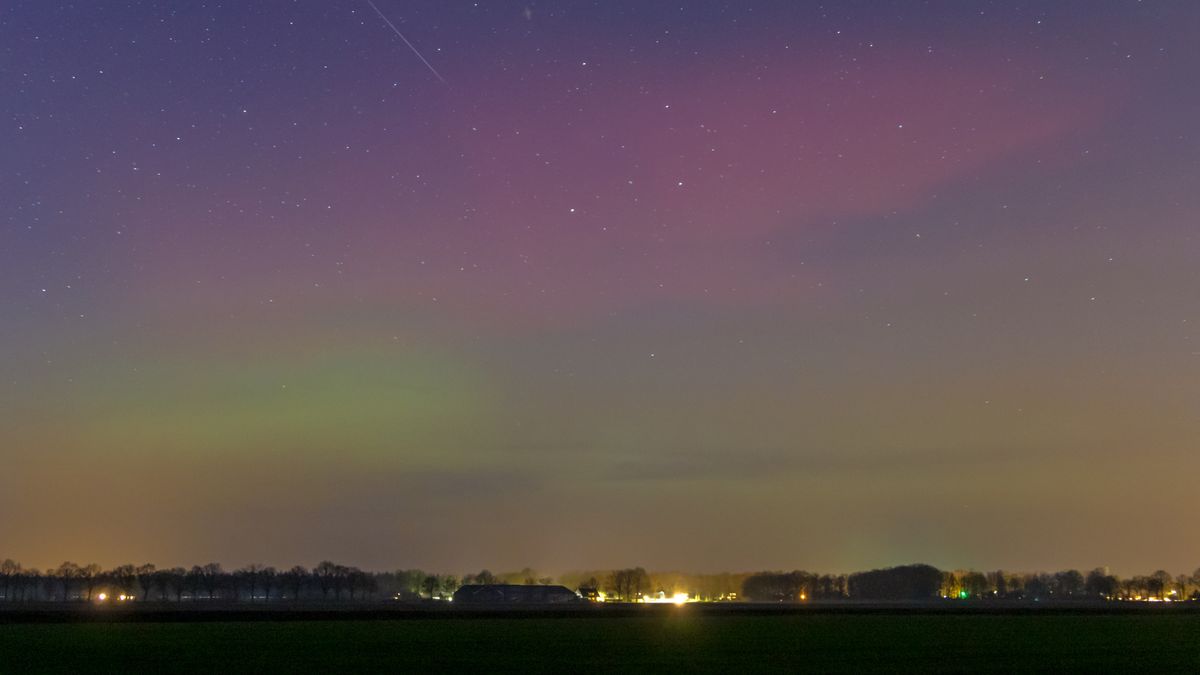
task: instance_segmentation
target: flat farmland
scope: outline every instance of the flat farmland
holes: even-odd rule
[[[479,672],[796,672],[1019,672],[1200,672],[1200,615],[1193,613],[990,614],[986,613],[710,613],[687,607],[641,615],[552,616],[531,612],[490,616],[422,616],[406,618],[311,620],[98,621],[0,624],[0,673],[291,673],[308,672],[353,673],[474,671]]]

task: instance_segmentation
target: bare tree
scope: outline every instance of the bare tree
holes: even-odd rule
[[[402,598],[407,599],[419,598],[421,590],[426,574],[420,570],[398,570],[393,573],[395,579],[395,583],[399,591],[398,595]],[[483,583],[477,578],[476,583]]]
[[[263,589],[264,597],[264,602],[270,602],[272,593],[276,586],[278,575],[277,569],[271,566],[266,566],[260,571],[261,577],[261,585]]]
[[[967,592],[969,598],[976,599],[983,597],[989,589],[989,584],[985,575],[977,571],[972,570],[961,576],[961,581],[962,589]]]
[[[210,600],[214,598],[216,590],[220,583],[223,572],[222,566],[218,563],[213,562],[200,567],[201,582]]]
[[[1120,591],[1120,585],[1117,579],[1109,574],[1102,568],[1096,568],[1089,572],[1086,578],[1084,586],[1084,592],[1092,598],[1101,597],[1110,599],[1116,597]]]
[[[257,592],[262,585],[263,577],[263,573],[266,568],[264,565],[257,563],[252,563],[234,573],[236,577],[242,581],[246,586],[248,591],[250,601],[253,602]]]
[[[352,568],[342,565],[335,565],[334,570],[333,582],[336,600],[341,600],[343,592],[349,589],[349,582]]]
[[[160,595],[164,597],[174,597],[175,602],[180,602],[186,585],[187,571],[182,568],[176,567],[164,570],[160,570],[154,573],[155,581],[160,590]]]
[[[97,563],[92,563],[77,569],[76,575],[85,591],[87,601],[91,601],[94,590],[101,581],[102,568]]]
[[[133,595],[136,583],[136,568],[130,564],[127,564],[116,567],[108,573],[115,587],[120,590],[120,592],[128,597]]]
[[[1162,600],[1165,596],[1166,590],[1173,579],[1170,574],[1164,570],[1158,570],[1149,577],[1149,585],[1148,592],[1155,595]]]
[[[470,584],[488,585],[497,583],[496,577],[488,569],[484,569],[475,575],[467,575],[463,580],[463,585]]]
[[[150,599],[151,591],[157,579],[155,565],[147,563],[139,566],[135,570],[136,579],[141,589],[141,597],[142,601],[146,601]]]
[[[1076,570],[1065,570],[1059,572],[1054,575],[1054,588],[1057,594],[1062,598],[1072,598],[1082,594],[1085,584],[1085,580],[1082,574]]]
[[[285,590],[290,592],[292,601],[300,599],[305,583],[310,577],[309,571],[302,566],[295,566],[281,575],[282,586]]]
[[[1178,600],[1184,600],[1188,598],[1188,592],[1191,582],[1191,576],[1187,574],[1180,574],[1175,577],[1176,591]]]
[[[22,569],[16,576],[16,582],[19,587],[19,595],[18,600],[22,602],[29,600],[32,597],[36,597],[38,587],[43,577],[42,573],[36,568]]]
[[[312,575],[321,591],[323,598],[327,599],[330,591],[335,590],[336,582],[340,566],[330,561],[323,561],[313,568]]]
[[[2,587],[5,600],[10,601],[14,600],[14,588],[23,570],[20,564],[11,559],[4,559],[0,564],[0,579],[4,585]]]
[[[423,581],[421,587],[424,592],[431,598],[435,597],[435,595],[440,588],[441,584],[439,578],[435,575],[428,575]]]
[[[627,601],[638,601],[649,587],[649,576],[643,568],[638,567],[616,570],[610,575],[608,586],[616,598]]]
[[[351,567],[348,577],[348,582],[351,599],[354,599],[356,592],[361,599],[366,599],[367,594],[374,591],[376,587],[376,582],[374,576],[363,571],[356,567]]]
[[[62,591],[62,601],[69,600],[71,591],[75,585],[75,581],[79,575],[80,567],[75,563],[67,561],[61,564],[57,569],[47,575],[49,577],[57,578]]]

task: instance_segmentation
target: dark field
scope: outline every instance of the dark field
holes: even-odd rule
[[[545,672],[612,671],[709,672],[786,671],[890,672],[909,670],[952,672],[1058,671],[1063,672],[1200,672],[1200,615],[1192,613],[1148,614],[1004,614],[846,613],[738,614],[704,613],[685,608],[642,615],[552,617],[538,614],[459,617],[454,616],[366,620],[104,622],[0,624],[0,673],[255,673],[444,671],[448,670]]]

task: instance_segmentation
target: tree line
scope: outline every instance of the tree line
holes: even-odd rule
[[[595,597],[602,593],[607,600],[631,602],[685,592],[691,600],[781,602],[856,600],[929,600],[947,597],[962,600],[1200,600],[1200,568],[1191,574],[1172,575],[1161,569],[1151,574],[1120,578],[1099,567],[1085,574],[1073,569],[1050,573],[977,572],[972,570],[942,571],[928,565],[910,565],[845,574],[820,574],[807,571],[698,574],[678,572],[649,572],[641,567],[566,573],[556,579],[529,568],[497,575],[487,570],[461,576],[430,573],[417,569],[375,573],[325,560],[310,568],[295,566],[284,570],[256,563],[228,571],[218,563],[181,567],[159,568],[152,564],[119,566],[109,569],[93,564],[66,563],[41,571],[7,559],[0,561],[0,602],[87,602],[102,601],[157,602],[214,601],[235,602],[419,600],[448,599],[461,585],[502,583],[531,585],[558,583]]]
[[[973,570],[943,571],[928,565],[908,565],[844,575],[820,575],[803,571],[783,572],[762,572],[749,575],[743,583],[743,597],[748,600],[782,602],[812,599],[915,600],[948,599],[971,600],[1045,600],[1068,601],[1103,600],[1183,600],[1200,601],[1200,568],[1190,574],[1173,575],[1161,569],[1151,574],[1121,578],[1098,567],[1085,574],[1077,570],[1065,570],[1054,573],[1014,573],[999,571],[985,573]]]
[[[501,583],[552,584],[553,579],[528,568],[515,572],[496,575],[487,570],[462,576],[428,573],[417,569],[388,572],[368,572],[355,567],[324,560],[311,568],[296,566],[284,570],[258,563],[227,571],[219,562],[183,567],[159,568],[153,564],[121,565],[107,570],[96,564],[81,565],[69,561],[51,569],[28,568],[11,559],[0,560],[0,601],[21,602],[159,601],[164,602],[202,601],[252,602],[305,601],[360,601],[391,599],[412,600],[449,598],[460,585]]]
[[[384,575],[362,571],[358,568],[324,561],[310,569],[299,565],[285,570],[258,564],[227,571],[218,562],[190,567],[157,568],[154,564],[124,565],[106,570],[95,564],[80,565],[69,561],[47,571],[24,567],[10,558],[0,562],[0,600],[17,601],[97,601],[102,600],[157,601],[212,600],[264,602],[283,600],[365,600],[378,596],[381,581],[396,577],[395,573]]]

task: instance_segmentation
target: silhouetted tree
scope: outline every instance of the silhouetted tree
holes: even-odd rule
[[[31,568],[22,573],[23,584],[21,601],[42,599],[53,600],[56,587],[53,570],[47,570],[43,573],[36,568]]]
[[[951,571],[944,571],[940,573],[940,584],[939,591],[941,596],[946,597],[957,597],[961,589],[957,574]]]
[[[1032,575],[1024,582],[1024,597],[1034,600],[1038,600],[1049,596],[1050,592],[1050,585],[1044,575]]]
[[[806,579],[804,573],[797,571],[788,573],[780,572],[763,572],[752,574],[743,581],[741,592],[743,598],[755,601],[788,602],[799,600],[804,588]]]
[[[851,574],[848,581],[849,597],[857,599],[890,600],[920,600],[937,598],[942,585],[943,576],[940,571],[930,565],[907,565]],[[977,577],[986,587],[986,578],[981,574],[974,572]]]
[[[141,601],[148,601],[157,579],[155,565],[147,563],[139,566],[135,570],[135,574],[137,582],[141,590]]]
[[[4,595],[4,599],[8,601],[13,601],[15,588],[18,582],[18,579],[23,570],[20,564],[11,559],[4,559],[0,564],[0,588]]]
[[[334,572],[334,582],[335,598],[340,600],[343,592],[349,590],[349,581],[352,570],[350,567],[342,565],[336,565]]]
[[[472,575],[467,575],[463,580],[464,585],[467,584],[472,584],[487,585],[497,583],[497,579],[488,569],[483,569],[478,574]]]
[[[1065,570],[1055,573],[1054,578],[1053,589],[1056,595],[1063,599],[1075,598],[1079,596],[1083,593],[1085,582],[1083,575],[1078,570]]]
[[[961,577],[960,583],[969,598],[976,599],[983,597],[990,590],[990,586],[985,575],[976,571],[969,571]]]
[[[281,582],[284,589],[290,593],[293,600],[300,599],[305,584],[310,577],[310,573],[302,566],[295,566],[281,574]]]
[[[48,575],[58,579],[59,584],[62,590],[62,597],[63,601],[69,600],[71,592],[80,573],[80,567],[75,563],[67,561],[61,564],[58,568]]]
[[[274,566],[264,566],[260,572],[260,581],[263,592],[264,602],[270,602],[272,595],[277,586],[278,572]]]
[[[185,592],[187,592],[193,602],[199,600],[203,586],[203,573],[201,567],[197,565],[192,567],[185,573],[184,584]]]
[[[312,574],[315,581],[322,594],[323,598],[328,599],[329,591],[336,591],[338,577],[340,573],[340,566],[330,561],[323,561],[313,568]]]
[[[201,567],[201,580],[209,600],[215,597],[217,589],[220,587],[224,573],[222,566],[218,563],[213,562],[206,564]]]
[[[266,573],[267,567],[261,564],[253,563],[243,568],[236,571],[235,576],[240,580],[242,585],[247,588],[249,601],[253,602],[256,596],[258,591],[262,588]],[[271,569],[272,575],[274,572],[273,567]]]
[[[813,587],[813,597],[825,599],[839,599],[846,597],[847,581],[847,577],[840,575],[832,575],[824,574],[816,578]]]
[[[422,581],[422,591],[431,598],[435,597],[435,593],[440,589],[441,584],[439,578],[434,575],[429,575]]]
[[[79,581],[85,593],[85,599],[91,602],[94,590],[101,581],[101,575],[103,571],[100,565],[94,563],[76,568],[76,577]]]
[[[136,568],[130,564],[125,564],[117,567],[110,571],[107,575],[118,591],[128,597],[133,595],[136,582]]]
[[[1184,574],[1180,574],[1175,577],[1175,584],[1176,598],[1182,600],[1188,598],[1188,592],[1191,581],[1190,575]]]
[[[1120,590],[1118,580],[1114,576],[1106,574],[1104,568],[1097,568],[1090,571],[1086,577],[1084,583],[1084,594],[1093,598],[1097,597],[1112,598],[1118,595]]]
[[[19,602],[24,602],[36,597],[38,588],[41,583],[42,575],[36,568],[21,569],[15,576],[15,583],[17,587],[16,598]]]
[[[351,599],[355,599],[356,595],[361,599],[366,599],[367,595],[375,590],[377,586],[374,576],[364,572],[356,567],[351,567],[348,576],[348,583]]]
[[[649,576],[642,567],[617,570],[612,573],[609,580],[609,587],[614,597],[627,601],[638,601],[649,587]]]
[[[1149,577],[1148,592],[1156,596],[1160,599],[1164,598],[1167,589],[1172,580],[1171,574],[1163,570],[1158,570]]]
[[[1007,597],[1008,593],[1008,583],[1003,571],[998,570],[988,575],[988,581],[995,596],[1001,598]]]
[[[173,597],[176,602],[180,602],[186,585],[187,571],[179,567],[169,568],[170,569],[160,570],[154,573],[155,582],[159,589],[161,595],[168,598]]]
[[[394,573],[395,583],[398,589],[400,597],[407,599],[416,599],[420,597],[423,581],[427,575],[422,570],[398,570]],[[474,583],[483,583],[477,581]]]

